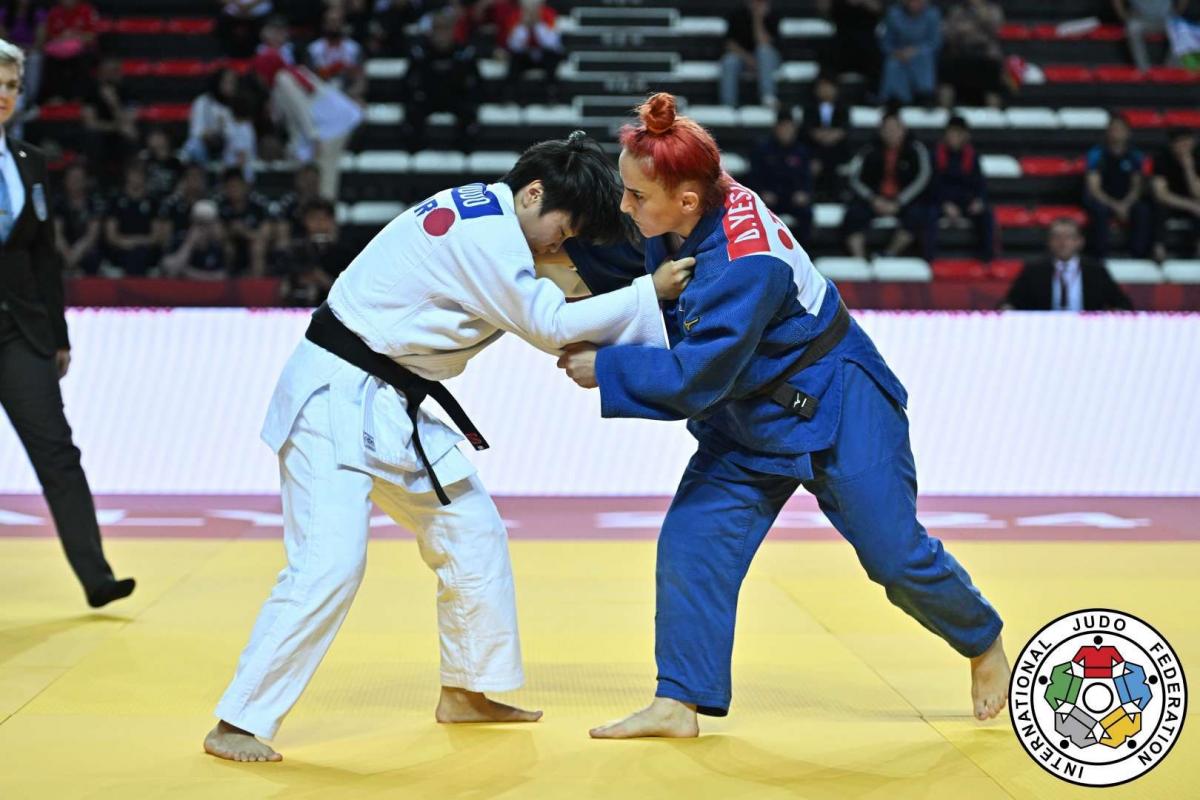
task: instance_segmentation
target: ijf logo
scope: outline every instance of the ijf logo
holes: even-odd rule
[[[1137,779],[1163,761],[1180,735],[1187,708],[1187,688],[1182,666],[1170,645],[1149,623],[1124,612],[1106,609],[1088,609],[1067,614],[1046,625],[1023,647],[1014,667],[1008,708],[1013,727],[1024,749],[1043,769],[1068,782],[1086,786],[1111,786]]]

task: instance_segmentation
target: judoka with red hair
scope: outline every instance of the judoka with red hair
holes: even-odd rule
[[[576,348],[559,362],[582,387],[599,387],[603,416],[687,421],[699,447],[683,475],[658,541],[656,634],[657,692],[650,707],[591,732],[597,738],[698,735],[697,714],[725,716],[731,701],[731,659],[738,593],[750,562],[785,502],[801,486],[816,496],[824,514],[853,547],[869,578],[883,586],[890,601],[971,661],[974,715],[981,720],[996,716],[1006,705],[1009,671],[1000,636],[1002,621],[960,564],[922,526],[916,516],[917,485],[905,411],[907,393],[863,330],[850,318],[833,283],[820,275],[787,228],[757,196],[722,171],[718,146],[705,128],[677,113],[674,97],[660,92],[639,108],[641,123],[621,130],[620,174],[625,185],[622,206],[646,239],[645,262],[650,267],[668,258],[695,257],[694,279],[678,299],[663,306],[670,349],[621,346]]]

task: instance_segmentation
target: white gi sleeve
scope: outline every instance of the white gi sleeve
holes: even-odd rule
[[[569,303],[561,289],[550,280],[536,278],[532,257],[528,252],[488,251],[473,237],[463,237],[454,243],[460,250],[457,267],[463,270],[455,290],[463,294],[453,298],[482,319],[499,328],[516,334],[539,349],[556,354],[567,344],[587,341],[598,345],[637,344],[667,348],[660,306],[651,275],[636,278],[630,286],[601,295]]]

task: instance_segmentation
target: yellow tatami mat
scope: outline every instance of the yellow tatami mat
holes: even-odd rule
[[[363,589],[329,656],[274,743],[286,758],[281,764],[234,764],[205,756],[200,749],[214,707],[283,558],[282,545],[271,540],[167,539],[114,540],[107,545],[112,561],[141,581],[136,595],[105,613],[88,614],[53,538],[0,538],[0,799],[248,798],[671,798],[1015,798],[1104,797],[1186,798],[1200,796],[1200,732],[1188,728],[1165,763],[1138,781],[1108,791],[1075,787],[1044,773],[1023,752],[1006,718],[982,726],[970,718],[967,663],[901,613],[864,577],[848,545],[836,542],[767,541],[743,590],[735,658],[734,706],[727,719],[702,719],[702,737],[692,741],[591,742],[587,728],[645,705],[653,693],[653,541],[517,541],[513,545],[528,686],[505,700],[546,710],[543,722],[524,726],[438,726],[432,716],[437,689],[434,583],[410,540],[375,541]],[[1095,606],[1115,607],[1143,617],[1168,637],[1191,674],[1200,674],[1200,543],[980,542],[950,545],[1005,617],[1010,658],[1039,627],[1066,611]]]

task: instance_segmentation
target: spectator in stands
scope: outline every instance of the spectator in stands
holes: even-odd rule
[[[225,163],[227,145],[231,136],[231,129],[234,123],[232,107],[239,88],[239,76],[235,70],[227,67],[219,70],[213,75],[209,88],[193,101],[190,109],[188,138],[183,148],[184,156],[194,163],[207,164],[216,162]]]
[[[9,0],[0,5],[0,38],[20,47],[25,52],[25,64],[23,73],[23,88],[18,107],[18,112],[37,103],[41,86],[43,55],[42,49],[46,41],[46,21],[50,11],[38,0]],[[23,120],[15,120],[8,125],[8,132],[16,138],[21,138],[20,130]]]
[[[436,111],[448,111],[456,117],[456,135],[454,146],[461,150],[469,149],[477,131],[477,118],[481,83],[476,52],[473,45],[456,43],[453,35],[459,14],[453,9],[446,9],[434,16],[428,37],[414,45],[410,53],[405,85],[407,100],[406,111],[406,136],[410,150],[418,151],[424,148],[426,141],[427,116]]]
[[[939,65],[940,86],[939,93],[942,106],[949,108],[957,104],[1000,107],[1005,92],[1004,55],[1000,45],[999,32],[1004,20],[1004,14],[1000,4],[989,0],[962,0],[950,10],[943,27],[943,45]]]
[[[262,42],[257,50],[252,64],[254,73],[270,100],[273,116],[287,128],[290,147],[294,157],[301,161],[314,160],[317,132],[311,115],[310,98],[314,87],[297,67],[287,21],[281,17],[273,17],[263,26],[261,34]]]
[[[209,198],[209,178],[205,168],[197,164],[189,164],[185,169],[176,191],[160,205],[160,216],[168,226],[165,238],[168,243],[167,250],[171,252],[178,250],[181,245],[192,220],[192,210],[197,202]]]
[[[235,58],[247,58],[254,54],[259,43],[261,32],[273,10],[273,3],[269,0],[216,0],[221,9],[217,18],[216,32],[222,48],[226,55]]]
[[[289,251],[293,241],[301,239],[305,233],[303,210],[310,203],[320,197],[319,171],[314,164],[304,164],[297,169],[293,176],[293,189],[270,207],[272,226],[270,249],[285,253]]]
[[[928,213],[924,199],[931,175],[930,161],[927,149],[918,140],[910,138],[897,110],[888,110],[882,118],[879,138],[859,151],[851,162],[849,184],[854,196],[847,208],[843,222],[843,233],[851,254],[859,258],[866,258],[865,231],[874,217],[896,217],[900,224],[885,253],[890,256],[900,255],[912,243],[917,233],[925,227]]]
[[[79,98],[88,83],[88,73],[95,57],[100,16],[91,4],[77,0],[58,0],[46,17],[46,38],[43,50],[45,56],[43,76],[43,96],[51,100],[72,99]]]
[[[1080,254],[1083,247],[1083,239],[1078,223],[1068,218],[1061,218],[1051,224],[1048,234],[1048,248],[1051,254],[1029,260],[1011,286],[1007,295],[1001,305],[1001,309],[1077,311],[1133,310],[1132,302],[1112,277],[1103,263]]]
[[[898,102],[906,105],[915,102],[929,105],[934,96],[937,58],[941,45],[941,12],[926,0],[900,0],[887,11],[882,30],[882,48],[885,60],[880,94],[883,102]]]
[[[121,60],[107,56],[101,62],[95,82],[84,98],[82,105],[82,118],[85,137],[85,150],[101,183],[114,184],[122,172],[125,162],[136,153],[139,143],[135,112],[130,103],[123,82]]]
[[[307,51],[309,61],[314,72],[322,79],[335,85],[349,96],[360,102],[365,102],[367,85],[363,49],[361,45],[347,34],[347,25],[344,13],[339,6],[331,5],[325,11],[322,22],[322,36],[309,44]]]
[[[430,4],[429,0],[375,0],[371,46],[373,53],[397,53],[407,50],[406,28],[420,19],[427,11]]]
[[[553,102],[557,97],[558,67],[565,55],[562,37],[557,28],[557,13],[542,0],[520,0],[519,7],[512,12],[504,26],[504,45],[509,61],[506,83],[509,92],[516,96],[516,87],[518,79],[530,70],[537,69],[543,71],[548,97]]]
[[[255,123],[255,102],[251,93],[240,90],[234,98],[232,107],[233,123],[230,127],[225,144],[223,166],[241,168],[248,183],[254,181],[254,163],[258,157],[257,138]]]
[[[760,103],[774,108],[778,106],[776,75],[782,61],[778,48],[780,17],[771,7],[770,0],[744,0],[744,5],[726,16],[725,52],[721,59],[721,72],[719,90],[721,105],[739,107],[739,82],[744,71],[757,75]]]
[[[878,86],[881,72],[882,58],[877,30],[883,17],[885,6],[884,0],[818,0],[819,11],[834,25],[835,32],[829,44],[829,50],[822,60],[823,64],[830,67],[837,76],[852,73],[864,75],[868,86]]]
[[[54,218],[57,248],[63,260],[65,273],[69,275],[95,275],[99,269],[101,258],[101,230],[105,212],[103,201],[89,186],[87,173],[82,163],[76,162],[65,168],[63,179],[63,191],[58,195]]]
[[[269,208],[267,202],[251,191],[242,171],[237,168],[227,168],[222,175],[222,195],[219,202],[220,216],[233,247],[234,257],[232,267],[235,273],[260,277],[266,274],[266,250],[271,231],[269,223]]]
[[[779,111],[772,134],[758,145],[751,158],[750,187],[756,191],[768,207],[779,213],[791,216],[793,220],[787,225],[802,246],[807,246],[811,236],[813,216],[813,180],[810,151],[798,135],[798,128],[790,107]]]
[[[178,247],[163,258],[163,271],[166,276],[203,280],[223,280],[230,276],[229,266],[232,262],[232,250],[223,230],[216,204],[212,200],[202,199],[193,205],[190,216],[190,223]]]
[[[1142,71],[1148,70],[1151,65],[1145,41],[1147,35],[1153,33],[1161,34],[1165,32],[1167,20],[1172,16],[1177,14],[1182,15],[1189,4],[1189,0],[1112,0],[1114,10],[1120,20],[1124,24],[1133,62]]]
[[[287,305],[315,306],[323,302],[333,282],[355,257],[356,251],[340,242],[334,205],[326,199],[318,198],[307,203],[303,209],[305,236],[293,244],[289,265],[290,269],[281,286],[282,297]]]
[[[1185,228],[1184,245],[1177,254],[1184,258],[1200,258],[1200,173],[1197,169],[1198,152],[1195,131],[1180,128],[1170,131],[1168,146],[1156,160],[1152,186],[1158,217],[1156,228],[1159,232],[1155,255],[1158,260],[1163,260],[1168,254],[1166,244],[1169,239],[1168,223],[1175,220]]]
[[[942,139],[934,150],[929,207],[929,224],[924,237],[925,260],[932,261],[936,258],[939,224],[944,218],[949,224],[971,223],[974,227],[978,244],[978,259],[989,263],[995,255],[995,221],[993,212],[988,202],[986,181],[981,166],[980,156],[971,143],[969,129],[965,119],[955,115],[949,120]]]
[[[118,193],[108,208],[105,223],[105,238],[108,259],[126,276],[145,276],[157,267],[166,238],[166,227],[159,215],[159,204],[148,192],[145,165],[135,159],[126,165],[123,191]]]
[[[1124,117],[1113,114],[1108,124],[1105,143],[1094,147],[1087,153],[1083,204],[1089,215],[1088,240],[1088,253],[1100,259],[1107,258],[1109,250],[1109,225],[1114,219],[1127,227],[1128,251],[1136,258],[1146,258],[1151,252],[1152,210],[1143,195],[1145,170],[1150,165],[1140,150],[1130,146],[1131,128]]]
[[[832,198],[837,196],[839,171],[850,157],[847,138],[849,130],[849,108],[839,97],[839,88],[834,76],[829,73],[821,73],[815,82],[813,97],[806,105],[803,112],[804,136],[812,155],[812,166],[817,197]]]
[[[154,128],[146,136],[146,147],[139,156],[147,168],[147,182],[149,194],[158,200],[163,200],[175,190],[183,173],[183,164],[176,154],[165,128]]]
[[[292,156],[301,161],[315,160],[321,172],[322,195],[336,199],[340,177],[340,160],[348,137],[363,117],[362,107],[335,87],[323,86],[316,74],[307,69],[297,67],[286,21],[282,19],[272,19],[263,29],[263,43],[255,57],[253,68],[262,86],[268,88],[274,113],[287,127]]]

